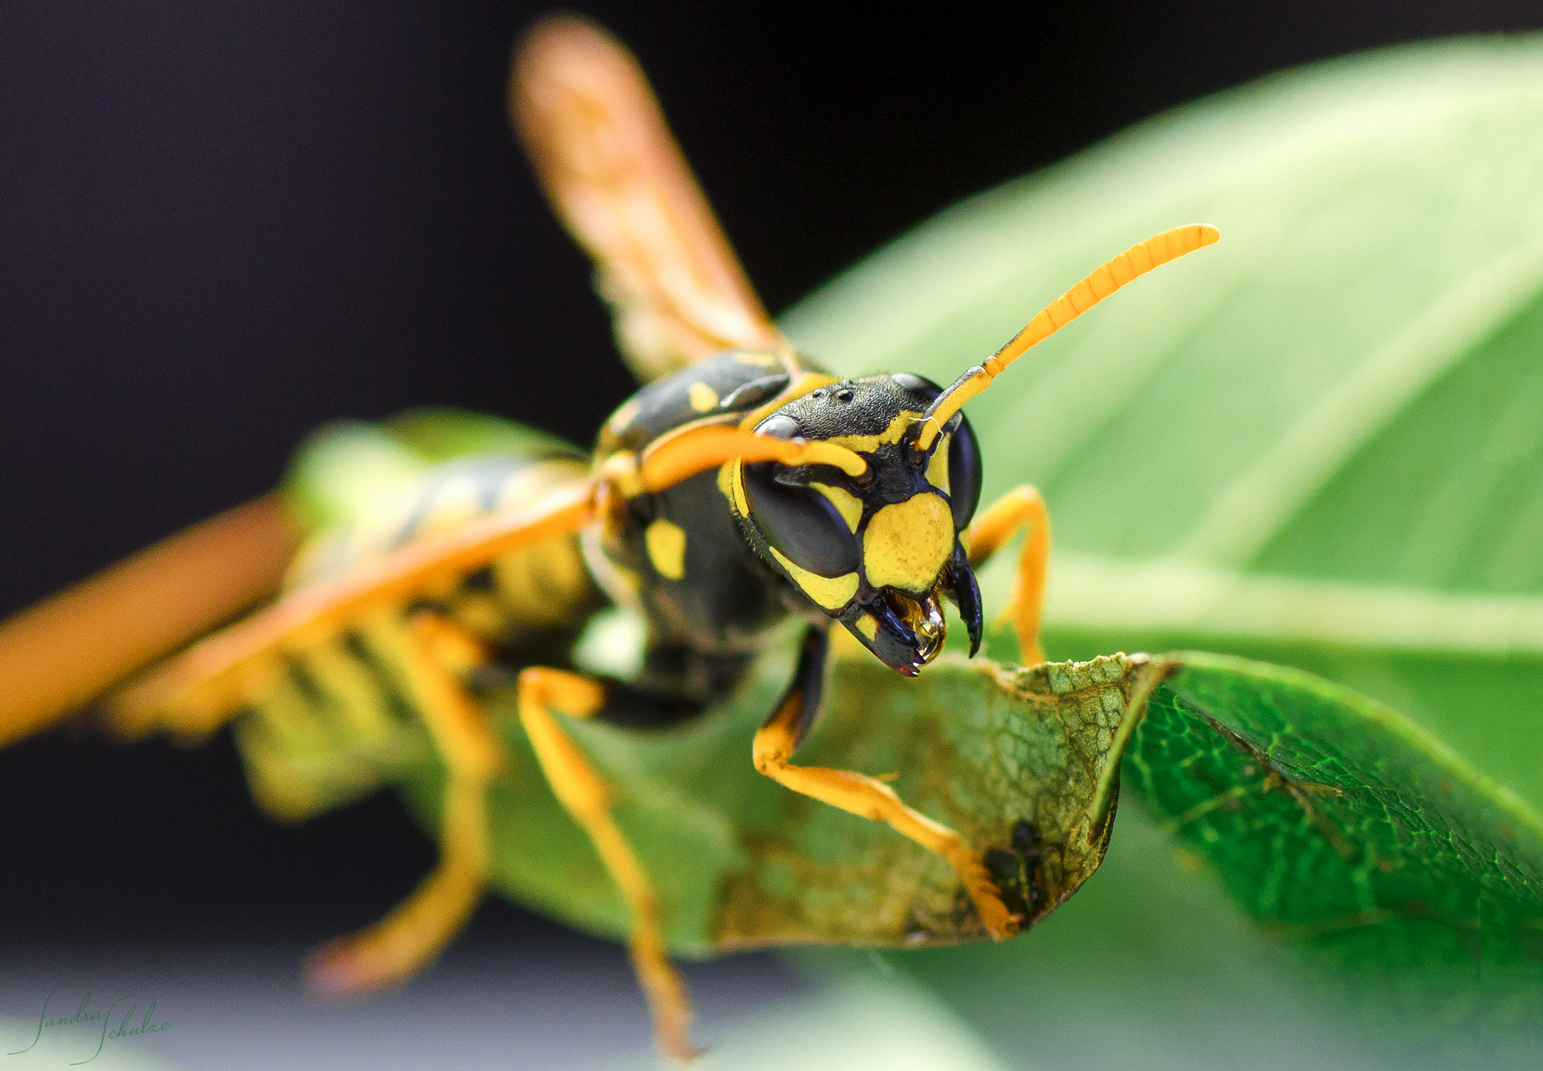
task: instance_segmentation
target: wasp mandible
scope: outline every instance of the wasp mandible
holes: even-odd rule
[[[838,380],[792,347],[762,308],[670,134],[635,60],[599,28],[571,16],[540,22],[517,49],[510,89],[510,112],[555,210],[592,259],[623,357],[645,386],[607,420],[590,459],[541,441],[390,485],[368,508],[370,523],[320,530],[300,544],[280,500],[270,496],[169,540],[0,627],[0,739],[14,738],[100,695],[119,731],[200,734],[235,720],[259,795],[274,811],[298,813],[336,800],[260,774],[306,719],[341,718],[362,738],[385,731],[385,706],[420,723],[447,772],[438,865],[406,902],[377,925],[323,947],[311,963],[311,980],[326,991],[359,992],[411,975],[447,945],[483,895],[488,871],[487,788],[501,765],[501,748],[478,701],[477,675],[502,670],[516,689],[519,719],[554,794],[591,841],[631,911],[630,955],[667,1054],[691,1056],[689,995],[666,954],[661,905],[645,868],[612,814],[613,791],[563,726],[566,719],[598,719],[644,732],[702,716],[729,697],[788,618],[803,623],[794,678],[750,744],[755,769],[789,789],[890,827],[948,861],[989,935],[1001,940],[1019,929],[982,861],[985,849],[909,806],[883,781],[854,771],[802,766],[792,760],[817,721],[835,626],[887,666],[913,677],[943,648],[945,600],[955,605],[976,653],[984,618],[974,569],[1024,530],[1010,612],[1027,661],[1043,660],[1036,637],[1051,535],[1044,500],[1027,486],[980,510],[982,455],[962,407],[1029,348],[1140,274],[1216,240],[1216,230],[1195,224],[1161,233],[1107,262],[1040,313],[1002,349],[946,387],[904,372]],[[607,604],[633,609],[647,625],[641,669],[627,677],[581,673],[571,657],[575,636]],[[338,798],[383,773],[330,772]],[[231,614],[271,598],[252,615],[203,637]]]

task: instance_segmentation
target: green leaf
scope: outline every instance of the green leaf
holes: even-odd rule
[[[488,453],[506,453],[524,456],[565,455],[584,456],[584,452],[559,437],[541,430],[493,416],[445,407],[424,407],[407,411],[392,418],[386,425],[390,432],[420,454],[426,461],[435,462]]]
[[[584,456],[582,451],[549,433],[501,418],[444,407],[426,407],[403,412],[382,425],[342,420],[317,429],[297,448],[283,482],[286,501],[307,532],[366,522],[380,512],[380,503],[403,485],[422,478],[435,464],[492,453],[532,456],[568,455]]]
[[[1173,671],[1154,691],[1123,758],[1124,778],[1147,805],[1120,813],[1108,873],[1052,920],[1009,946],[936,950],[895,957],[889,962],[931,984],[1013,1064],[1104,1067],[1138,1048],[1156,1062],[1193,1066],[1214,1045],[1266,1044],[1288,1063],[1294,1050],[1321,1051],[1326,1038],[1399,1060],[1462,1057],[1511,1063],[1543,1059],[1543,818],[1399,715],[1347,689],[1294,670],[1217,655],[1187,653],[1152,662]],[[1238,929],[1221,906],[1190,889],[1211,873],[1262,929]],[[1106,1051],[1088,1041],[1127,1014],[1147,1025]],[[1283,938],[1327,972],[1304,978],[1271,938]],[[1186,874],[1169,864],[1176,839]]]
[[[1012,669],[946,655],[917,680],[906,680],[856,652],[837,661],[828,713],[800,760],[875,773],[893,769],[901,797],[998,852],[994,859],[1012,905],[1039,923],[1098,867],[1110,838],[1107,811],[1117,761],[1164,833],[1180,842],[1188,859],[1219,876],[1235,902],[1275,935],[1291,938],[1334,971],[1335,1004],[1359,1008],[1425,1043],[1458,1029],[1530,1054],[1543,1020],[1543,818],[1394,712],[1347,689],[1297,671],[1218,655],[1188,654]],[[618,793],[618,817],[665,902],[672,950],[688,956],[769,944],[850,943],[907,948],[981,939],[978,921],[947,866],[887,828],[788,792],[753,771],[747,745],[790,668],[787,656],[767,659],[747,696],[717,717],[648,737],[602,725],[576,724],[572,730]],[[628,930],[624,906],[581,830],[561,811],[537,769],[507,696],[491,705],[513,761],[494,789],[495,885],[501,892],[592,931],[619,937]],[[960,999],[965,1017],[978,1016],[973,993],[1010,988],[1037,939],[1030,933],[1019,956],[992,947],[896,961]],[[437,778],[416,780],[411,795],[427,821],[437,815]],[[971,983],[960,991],[958,956]]]
[[[1192,220],[1218,225],[1221,243],[1144,278],[1036,349],[968,408],[986,456],[986,501],[1022,481],[1043,488],[1056,526],[1045,635],[1052,656],[1173,647],[1209,648],[1300,666],[1389,703],[1534,806],[1543,800],[1543,310],[1543,43],[1532,37],[1444,42],[1342,60],[1275,77],[1162,116],[1074,159],[952,209],[827,286],[783,319],[799,346],[845,372],[909,369],[945,382],[998,346],[1037,310],[1104,258],[1155,231]],[[1243,750],[1198,746],[1198,711],[1219,719],[1217,678],[1184,674],[1155,698],[1125,776],[1149,808],[1122,812],[1102,878],[1013,950],[973,948],[898,956],[992,1038],[1006,1061],[1096,1067],[1132,1062],[1236,1067],[1242,1045],[1284,1063],[1320,1064],[1336,1044],[1370,1062],[1361,1024],[1332,1026],[1341,1004],[1399,1003],[1406,1058],[1428,1061],[1465,1037],[1494,1058],[1484,1032],[1498,1021],[1537,1022],[1537,921],[1536,854],[1507,851],[1520,803],[1482,777],[1429,780],[1404,761],[1386,838],[1404,847],[1390,876],[1262,820],[1301,803],[1277,791],[1237,798],[1217,814],[1176,824],[1188,810],[1239,786]],[[1346,735],[1303,713],[1290,718],[1293,734],[1252,744],[1288,766],[1315,747],[1358,754],[1367,794],[1390,784],[1377,747],[1408,757],[1418,733]],[[1349,830],[1361,827],[1349,793],[1302,797]],[[1455,857],[1482,863],[1481,846],[1495,866],[1526,877],[1522,891],[1494,871],[1448,871]],[[1339,970],[1304,974],[1283,951],[1304,946]],[[1221,889],[1270,928],[1240,927],[1222,912]],[[1483,805],[1482,829],[1451,817],[1456,797]],[[1000,607],[1007,574],[996,566],[981,586]],[[1464,830],[1453,851],[1440,852],[1439,829]],[[1185,844],[1176,868],[1165,829]],[[1414,837],[1433,851],[1425,875]],[[1313,772],[1303,782],[1344,785]]]
[[[1024,481],[1044,490],[1056,530],[1045,637],[1053,657],[1084,657],[1117,649],[1212,648],[1300,666],[1364,691],[1407,713],[1538,805],[1543,797],[1543,374],[1543,48],[1536,38],[1461,40],[1341,60],[1270,79],[1155,119],[1077,158],[953,208],[837,280],[784,318],[799,346],[843,371],[912,370],[945,382],[998,346],[1037,310],[1105,258],[1161,228],[1199,220],[1219,226],[1222,241],[1143,278],[1032,351],[968,408],[985,453],[987,500]],[[1001,572],[984,585],[999,595]]]
[[[1298,671],[1213,655],[1183,655],[1183,668],[1155,693],[1123,764],[1126,775],[1164,829],[1216,870],[1240,905],[1274,932],[1297,939],[1340,969],[1348,997],[1393,1000],[1395,989],[1379,983],[1398,978],[1397,1000],[1432,1012],[1443,1027],[1469,1020],[1482,1027],[1543,1024],[1543,817],[1471,769],[1436,741],[1378,703]]]
[[[754,771],[750,742],[791,674],[791,650],[763,660],[754,682],[734,704],[676,730],[646,734],[599,724],[571,723],[571,732],[618,791],[617,816],[666,905],[669,943],[677,954],[695,955],[763,945],[826,942],[912,947],[984,938],[978,917],[947,863],[886,827],[791,792]],[[891,784],[906,802],[995,851],[991,859],[1012,908],[1035,921],[1067,898],[1096,869],[1108,839],[1112,745],[1123,715],[1157,678],[1145,659],[1099,659],[1088,664],[1018,670],[944,655],[917,681],[901,677],[864,653],[837,660],[824,719],[798,757],[799,763],[897,776]],[[512,695],[489,706],[512,760],[491,796],[496,862],[494,884],[500,891],[590,931],[621,937],[629,931],[625,906],[586,838],[551,795],[520,728]],[[438,812],[439,780],[428,775],[413,782],[409,798],[431,824]]]

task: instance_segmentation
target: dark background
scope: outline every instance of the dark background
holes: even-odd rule
[[[0,614],[8,613],[180,527],[272,488],[294,443],[319,422],[437,402],[502,413],[584,441],[630,390],[582,259],[548,215],[509,134],[502,108],[510,42],[542,8],[525,4],[280,0],[257,5],[183,0],[165,3],[13,3],[0,7]],[[629,43],[655,81],[670,120],[770,309],[780,310],[871,249],[960,198],[1062,157],[1161,109],[1284,67],[1372,46],[1444,34],[1543,26],[1536,1],[1265,3],[1190,1],[1018,6],[1016,11],[860,23],[828,5],[592,2],[581,6]],[[433,864],[433,849],[386,795],[295,828],[273,825],[252,809],[228,739],[189,753],[160,742],[112,748],[79,731],[56,733],[0,752],[0,946],[234,935],[315,941],[379,917]],[[559,931],[508,906],[488,906],[478,928],[560,941]]]

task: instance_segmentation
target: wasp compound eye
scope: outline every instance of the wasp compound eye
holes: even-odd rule
[[[977,509],[982,489],[982,459],[978,442],[968,421],[961,415],[959,424],[950,441],[948,463],[950,503],[956,531],[962,531],[968,526]]]
[[[941,392],[941,387],[924,377],[911,373],[892,373],[890,378],[899,386],[916,396],[925,404],[930,404]]]
[[[854,572],[860,563],[860,546],[848,523],[830,500],[817,490],[780,483],[775,479],[780,466],[773,462],[744,466],[744,489],[751,518],[772,547],[796,565],[822,577],[835,578]]]

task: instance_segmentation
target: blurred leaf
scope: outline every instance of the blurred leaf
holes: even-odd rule
[[[1050,504],[1057,543],[1046,610],[1051,655],[1081,658],[1116,649],[1215,648],[1303,667],[1359,689],[1405,711],[1537,805],[1543,797],[1543,452],[1543,70],[1543,48],[1535,38],[1454,41],[1352,58],[1265,80],[1153,120],[1077,158],[953,208],[829,285],[783,320],[799,346],[846,372],[907,369],[945,382],[998,346],[1040,307],[1113,252],[1172,224],[1205,220],[1221,228],[1221,242],[1141,280],[1039,347],[969,408],[986,457],[986,500],[1023,481],[1039,485]],[[989,595],[1002,591],[1001,571],[983,582]]]
[[[784,1005],[758,1008],[755,1014],[728,1021],[704,1024],[702,1033],[709,1050],[693,1067],[705,1071],[781,1071],[792,1066],[804,1071],[851,1071],[862,1068],[882,1068],[886,1071],[1001,1071],[988,1049],[950,1012],[918,985],[891,972],[827,985]],[[632,1057],[605,1061],[594,1069],[646,1068],[653,1071],[662,1065],[652,1051]]]
[[[525,456],[572,455],[586,456],[583,451],[552,434],[526,425],[492,416],[445,407],[425,407],[407,411],[392,418],[386,426],[392,434],[410,446],[428,461],[433,462],[492,452],[511,453]]]

